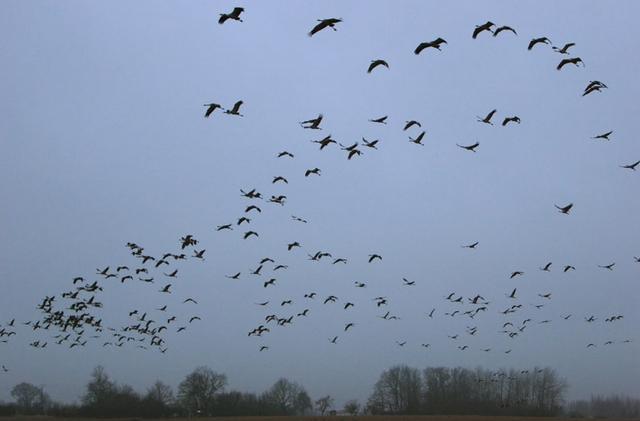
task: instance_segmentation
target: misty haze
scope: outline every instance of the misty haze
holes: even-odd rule
[[[551,417],[640,418],[640,218],[640,144],[637,140],[640,87],[638,3],[633,1],[336,1],[303,2],[4,0],[0,5],[0,145],[0,232],[0,416],[43,416],[63,418],[310,417],[350,418],[412,416],[416,420]]]

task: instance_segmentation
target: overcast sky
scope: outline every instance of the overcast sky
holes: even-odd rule
[[[535,1],[439,2],[424,1],[230,2],[107,1],[8,1],[0,3],[0,145],[0,281],[0,325],[16,317],[18,334],[0,345],[0,362],[10,370],[0,374],[0,399],[9,400],[9,389],[21,380],[44,386],[55,399],[73,401],[82,394],[92,368],[102,363],[114,379],[142,391],[158,378],[174,386],[195,367],[203,364],[228,375],[231,388],[260,392],[282,376],[301,382],[314,398],[331,393],[339,404],[350,398],[366,399],[380,371],[393,365],[507,368],[553,367],[570,382],[569,398],[587,397],[593,393],[637,393],[640,388],[639,285],[640,173],[618,167],[640,160],[637,136],[640,61],[638,57],[637,2],[564,1],[543,4]],[[81,348],[53,344],[55,332],[34,331],[21,323],[41,317],[36,307],[44,296],[71,290],[76,275],[102,282],[104,308],[94,311],[107,327],[120,328],[131,322],[127,313],[137,308],[162,324],[166,315],[154,310],[165,304],[179,320],[165,334],[168,350],[102,347],[111,338],[108,330]],[[153,256],[179,251],[179,237],[192,233],[206,250],[204,263],[193,258],[177,264],[178,278],[167,281],[159,270],[154,284],[101,279],[95,268],[141,265],[124,246],[132,240]],[[351,160],[334,144],[321,151],[311,142],[329,135],[346,146],[364,138],[381,140],[377,150],[359,146],[364,154]],[[575,41],[570,57],[580,56],[586,66],[555,68],[563,57],[544,44],[527,51],[529,40],[545,35],[557,46]],[[474,319],[444,313],[474,308],[445,301],[451,291],[466,298],[481,294],[491,304]],[[258,338],[246,336],[269,313],[288,318],[307,308],[310,314]],[[488,20],[515,28],[517,34],[470,36],[475,26]],[[216,226],[236,222],[250,202],[263,208],[248,225],[217,233]],[[242,118],[216,112],[205,120],[203,103],[216,102],[228,108],[243,99]],[[288,197],[285,206],[240,197],[240,188]],[[307,254],[322,250],[348,259],[347,265],[308,261]],[[269,263],[260,277],[248,274],[266,256],[290,267],[274,274]],[[422,147],[407,141],[421,130],[401,131],[406,120],[419,120],[426,133]],[[506,320],[519,325],[531,317],[530,327],[513,339],[500,332]],[[340,17],[344,21],[309,38],[307,33],[321,18]],[[244,5],[243,22],[217,23],[218,15]],[[416,45],[440,37],[447,41],[440,52],[430,48],[415,56]],[[321,130],[303,130],[298,122],[324,114]],[[590,80],[602,80],[610,89],[581,97]],[[492,126],[475,121],[493,109],[498,109]],[[380,58],[390,63],[367,74],[369,61]],[[505,116],[519,115],[522,124],[499,125]],[[512,315],[499,314],[515,302],[524,306]],[[304,177],[305,169],[321,168],[321,177]],[[50,342],[44,350],[27,345],[37,339]],[[372,299],[386,295],[389,305],[378,308]],[[480,142],[476,154],[456,147]],[[613,129],[609,142],[590,139]],[[568,216],[553,207],[575,203]],[[171,296],[157,291],[169,281],[173,284]],[[289,184],[271,184],[273,176],[286,176]],[[283,149],[295,154],[295,159],[274,157]],[[367,121],[388,114],[387,126]],[[401,319],[393,321],[379,319],[387,310]],[[258,231],[259,238],[242,239],[243,231]],[[288,253],[286,245],[295,240],[303,246]],[[276,277],[277,285],[263,289],[263,281]],[[331,294],[340,298],[336,304],[321,304]],[[620,314],[625,318],[610,324],[603,319]],[[382,261],[366,262],[371,253],[381,254]],[[319,295],[313,302],[302,297],[313,290]],[[290,220],[292,214],[310,221],[306,224]],[[551,260],[551,273],[537,270]],[[597,267],[616,262],[613,272]],[[479,333],[470,336],[465,329],[476,326]],[[475,251],[460,247],[478,241]],[[239,281],[224,277],[241,271]],[[505,297],[517,287],[517,300]],[[199,304],[181,304],[189,296]],[[404,287],[402,277],[417,283]],[[203,321],[186,323],[195,314]],[[563,274],[565,264],[577,269]],[[552,292],[550,301],[537,295]],[[348,300],[356,307],[342,310]],[[267,308],[253,304],[269,300]]]

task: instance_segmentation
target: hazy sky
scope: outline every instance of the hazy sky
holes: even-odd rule
[[[282,375],[305,385],[313,398],[330,393],[340,404],[350,398],[366,399],[381,370],[400,363],[416,366],[554,367],[570,382],[569,398],[612,392],[635,393],[640,389],[639,285],[640,173],[618,167],[640,159],[636,134],[639,109],[638,2],[436,1],[221,2],[115,1],[108,2],[4,0],[0,5],[0,145],[0,281],[0,325],[16,317],[18,334],[0,345],[0,360],[10,371],[0,374],[0,399],[9,400],[9,389],[21,380],[43,385],[55,399],[72,401],[82,394],[92,368],[101,363],[112,377],[141,391],[158,378],[174,386],[198,364],[228,374],[231,388],[260,392]],[[127,312],[138,309],[161,323],[166,316],[154,310],[164,304],[180,319],[165,335],[169,351],[103,347],[111,332],[79,349],[54,345],[53,332],[33,331],[20,323],[41,317],[35,307],[43,297],[69,291],[74,276],[100,280],[103,325],[117,329],[131,322]],[[154,256],[177,251],[179,237],[193,233],[206,251],[204,263],[193,259],[178,263],[179,277],[169,281],[158,271],[155,284],[101,279],[95,268],[140,265],[123,245],[133,240]],[[263,201],[251,224],[216,233],[215,226],[236,221],[250,201],[240,196],[240,189],[287,196],[285,207]],[[311,142],[329,135],[344,144],[380,138],[379,151],[361,147],[363,155],[350,160],[334,144],[322,151]],[[570,57],[582,57],[586,67],[554,68],[563,57],[544,44],[527,51],[529,40],[547,35],[556,46],[575,41]],[[257,339],[246,335],[269,314],[288,317],[307,308],[310,314]],[[480,294],[491,303],[475,319],[443,313],[474,307],[444,300],[451,291],[466,298]],[[216,113],[205,120],[203,104],[213,101],[229,107],[243,99],[242,118]],[[470,38],[475,26],[489,20],[519,32]],[[267,255],[290,268],[273,274],[269,264],[261,277],[248,274]],[[347,265],[308,261],[307,254],[322,250],[350,260]],[[405,120],[418,119],[426,133],[423,147],[408,142],[419,130],[402,131]],[[319,18],[342,17],[337,29],[306,36]],[[495,123],[517,114],[523,123],[490,126],[475,121],[496,107]],[[514,340],[499,332],[507,320],[519,326],[526,317],[534,321]],[[243,22],[216,23],[219,14],[244,5]],[[412,54],[417,44],[440,37],[448,41],[441,49]],[[582,98],[583,88],[593,79],[604,81],[609,89]],[[323,112],[322,130],[303,130],[297,122],[314,117]],[[518,287],[519,312],[506,316],[499,313],[515,302],[505,296]],[[385,58],[391,66],[365,73],[371,59]],[[553,207],[571,202],[576,205],[567,217]],[[387,295],[389,306],[377,308],[371,298]],[[50,341],[46,350],[27,346],[36,339]],[[322,176],[304,178],[305,169],[320,167]],[[613,129],[609,143],[590,138]],[[171,296],[157,292],[167,281],[173,284]],[[457,148],[480,141],[476,154]],[[278,174],[287,177],[289,185],[270,184]],[[261,237],[242,240],[243,231],[256,230]],[[388,310],[402,319],[393,321],[378,319]],[[367,122],[388,114],[388,126]],[[366,263],[370,253],[382,254],[382,262]],[[285,149],[295,154],[294,160],[274,156]],[[288,252],[285,245],[298,240],[303,248]],[[262,282],[276,276],[277,285],[263,289]],[[321,300],[332,293],[339,302],[323,305]],[[609,324],[603,319],[619,313],[625,318]],[[302,296],[313,290],[319,294],[313,303]],[[291,221],[291,214],[306,218],[308,225]],[[181,304],[186,297],[195,297],[199,305]],[[459,247],[479,240],[476,251]],[[185,320],[195,314],[203,319],[190,325]],[[550,274],[537,269],[552,260]],[[479,332],[471,337],[464,330],[475,325]],[[403,286],[402,277],[416,281],[416,286]],[[616,262],[613,272],[596,267]],[[293,299],[293,306],[280,307],[283,299]],[[354,288],[354,281],[367,282],[367,288]],[[242,271],[240,281],[224,277]],[[551,291],[551,301],[537,297]],[[269,300],[267,309],[253,304]],[[508,279],[517,269],[525,275]],[[568,263],[577,270],[561,272]],[[342,310],[348,300],[356,307]],[[356,326],[343,333],[346,322]]]

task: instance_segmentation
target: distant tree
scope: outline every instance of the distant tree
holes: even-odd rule
[[[174,399],[173,391],[171,387],[158,380],[149,388],[145,397],[145,398],[162,404],[167,406],[173,403]]]
[[[91,375],[91,379],[86,388],[87,390],[82,399],[84,405],[90,407],[99,407],[101,406],[111,399],[117,388],[117,385],[111,381],[103,366],[98,365],[94,369]]]
[[[322,414],[320,415],[324,415],[327,410],[333,407],[334,401],[334,399],[329,395],[326,396],[321,398],[316,401],[315,403],[317,410]]]
[[[399,365],[384,371],[374,386],[374,390],[368,401],[367,407],[367,411],[373,414],[415,414],[420,412],[421,406],[421,378],[418,370],[404,365]]]
[[[38,413],[43,414],[50,405],[51,401],[49,397],[42,388],[33,385],[29,383],[24,382],[14,386],[11,391],[11,395],[16,401],[17,409],[23,413],[27,414]]]
[[[277,415],[302,415],[312,408],[312,403],[310,398],[305,389],[300,385],[285,378],[281,378],[274,383],[269,390],[262,395],[262,399],[266,406],[273,408]]]
[[[184,379],[180,384],[178,390],[178,395],[181,406],[191,415],[195,414],[212,415],[215,404],[215,396],[217,392],[221,392],[227,384],[227,379],[226,375],[218,373],[207,367],[202,366],[197,368]]]
[[[359,413],[360,409],[360,405],[358,401],[354,399],[346,402],[344,407],[344,411],[353,416],[357,415]]]

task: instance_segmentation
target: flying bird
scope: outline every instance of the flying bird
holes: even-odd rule
[[[563,207],[557,206],[559,205],[554,205],[559,211],[561,213],[566,214],[568,215],[573,206],[573,203],[569,203],[569,204]]]
[[[629,169],[635,171],[637,166],[640,164],[640,160],[632,164],[619,166],[622,168]]]
[[[441,45],[443,44],[447,44],[447,41],[440,37],[430,42],[423,42],[418,45],[414,51],[414,55],[419,55],[424,49],[429,48],[433,48],[438,50],[441,51]]]
[[[235,21],[243,22],[243,21],[240,17],[241,13],[245,10],[241,7],[235,7],[232,11],[231,13],[225,14],[220,14],[220,19],[219,17],[218,23],[221,24],[225,23],[228,19],[237,20]]]
[[[315,119],[311,119],[304,121],[300,122],[300,124],[303,128],[308,129],[314,129],[321,130],[320,126],[319,128],[321,122],[323,118],[323,114],[319,114]]]
[[[424,146],[421,142],[425,135],[425,131],[422,131],[415,139],[410,137],[409,138],[409,142],[414,143],[419,145]]]
[[[473,152],[477,152],[474,150],[479,146],[479,142],[475,142],[477,143],[471,145],[465,146],[461,145],[456,143],[457,146],[463,149],[468,150]]]
[[[561,70],[565,65],[570,64],[575,64],[573,65],[578,66],[581,64],[584,68],[584,63],[582,59],[580,57],[577,57],[573,58],[569,58],[561,60],[557,67],[557,70]]]
[[[487,22],[481,25],[476,25],[471,38],[476,39],[479,34],[484,31],[488,31],[492,33],[491,28],[496,25],[490,21],[487,21]]]
[[[592,137],[592,139],[600,139],[608,141],[610,140],[609,137],[613,132],[614,131],[610,131],[605,133]]]
[[[235,103],[232,109],[228,110],[225,111],[226,114],[239,116],[243,117],[243,115],[239,113],[240,108],[244,102],[241,100]]]
[[[388,63],[385,60],[379,59],[372,61],[368,68],[367,73],[371,73],[375,68],[379,66],[383,66],[387,68],[389,68],[389,67]]]
[[[318,22],[319,22],[308,34],[310,37],[324,29],[328,27],[334,30],[334,31],[338,31],[335,27],[336,24],[342,22],[342,19],[338,18],[331,18],[327,19],[319,19]]]
[[[494,124],[491,121],[492,118],[497,111],[497,109],[494,109],[491,111],[483,118],[476,116],[478,120],[476,121],[492,125]]]
[[[204,104],[205,107],[208,107],[205,113],[204,117],[207,118],[217,109],[219,108],[222,109],[221,105],[220,105],[216,103],[210,103],[208,104]]]
[[[503,120],[502,125],[502,126],[506,126],[509,122],[514,122],[518,124],[522,123],[521,122],[520,118],[518,116],[514,116],[512,117],[507,117]]]
[[[540,43],[547,44],[551,44],[551,41],[546,37],[541,37],[539,38],[535,38],[531,40],[528,46],[528,50],[532,50],[532,48],[536,45]]]
[[[517,33],[514,29],[509,26],[500,26],[494,30],[493,35],[495,37],[501,32],[505,31],[509,31],[516,35],[517,35]]]
[[[369,122],[377,123],[382,124],[387,124],[386,120],[388,117],[389,116],[384,116],[376,119],[370,119]]]
[[[568,54],[568,49],[576,45],[572,41],[571,43],[567,43],[561,48],[554,46],[551,48],[555,51],[561,54]]]

